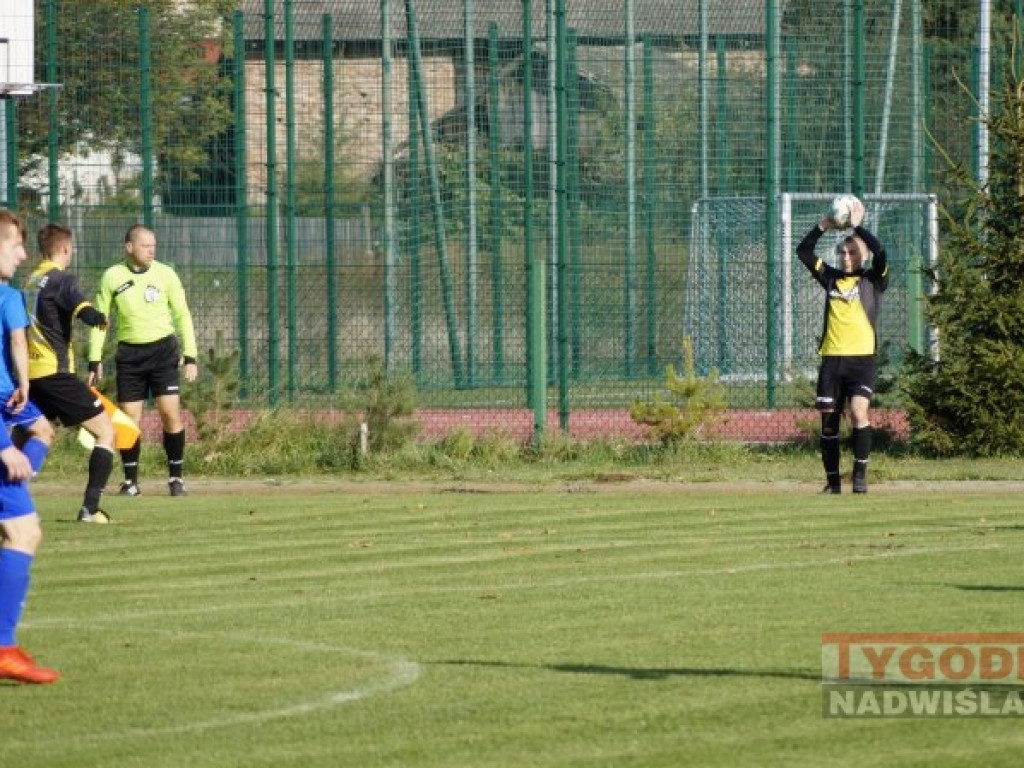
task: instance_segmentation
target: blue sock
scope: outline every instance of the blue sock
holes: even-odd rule
[[[21,448],[22,451],[28,458],[34,474],[37,474],[41,469],[48,454],[49,448],[43,441],[35,437],[29,437]]]
[[[16,645],[16,629],[21,617],[29,587],[30,573],[33,556],[27,553],[7,548],[0,548],[0,647]]]

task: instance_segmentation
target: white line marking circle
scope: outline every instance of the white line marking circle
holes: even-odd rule
[[[130,631],[178,637],[202,637],[286,647],[298,650],[341,654],[369,660],[385,666],[385,673],[367,683],[352,688],[330,692],[322,696],[280,707],[187,723],[150,728],[129,728],[118,731],[107,731],[74,737],[67,743],[98,742],[163,735],[200,732],[215,729],[304,715],[390,693],[413,684],[422,675],[422,667],[414,661],[384,653],[321,643],[229,632],[197,632],[133,627]],[[79,632],[79,623],[73,620],[43,619],[24,623],[23,627],[45,628],[62,627]],[[63,742],[58,739],[47,743],[52,746]],[[34,744],[39,747],[39,739],[34,739]]]

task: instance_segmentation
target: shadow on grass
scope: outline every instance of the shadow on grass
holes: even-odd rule
[[[964,591],[993,592],[1024,592],[1024,586],[1018,585],[982,584],[945,584],[945,586]]]
[[[502,668],[536,669],[562,673],[589,675],[621,676],[636,680],[663,680],[675,677],[708,677],[773,678],[803,680],[821,684],[821,674],[795,670],[722,668],[676,667],[630,667],[588,664],[533,664],[498,661],[460,659],[431,662],[438,665],[471,666]]]

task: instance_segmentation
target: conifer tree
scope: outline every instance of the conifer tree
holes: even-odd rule
[[[936,290],[927,299],[927,316],[937,332],[937,359],[914,354],[904,384],[909,403],[908,411],[915,443],[930,455],[1024,455],[1024,79],[1019,73],[1020,37],[1017,33],[1014,53],[985,120],[990,136],[989,182],[980,187],[971,168],[946,156],[949,172],[949,199],[940,207],[945,225],[937,268],[928,272]]]

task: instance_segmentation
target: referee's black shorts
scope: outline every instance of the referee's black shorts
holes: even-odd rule
[[[180,394],[179,366],[180,358],[180,348],[177,338],[172,335],[158,341],[146,344],[133,344],[119,341],[115,355],[116,371],[116,383],[119,402],[132,402],[143,401],[149,396],[157,397]]]
[[[823,356],[820,364],[816,395],[816,409],[825,412],[842,410],[847,400],[855,396],[859,396],[871,399],[876,379],[876,361],[874,355],[861,355],[857,356]]]
[[[102,402],[78,376],[72,373],[64,372],[30,380],[30,398],[47,418],[67,427],[74,427],[102,413],[104,409]]]

